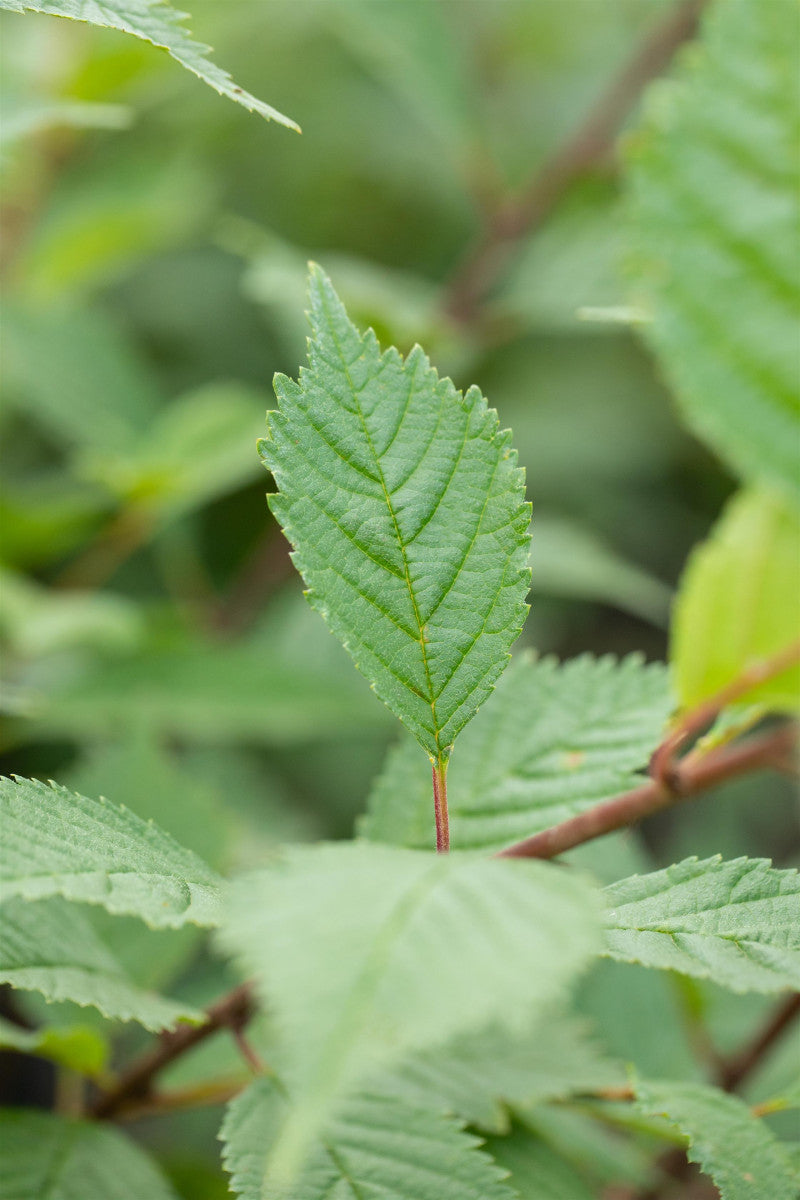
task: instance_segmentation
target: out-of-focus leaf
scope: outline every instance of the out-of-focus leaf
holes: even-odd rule
[[[672,703],[666,672],[660,664],[645,665],[638,655],[621,660],[583,656],[560,665],[555,659],[536,660],[529,653],[518,657],[498,684],[495,693],[470,726],[451,760],[448,786],[452,844],[459,849],[498,848],[557,823],[635,786],[662,734]],[[417,847],[432,845],[432,811],[430,769],[407,738],[390,752],[385,769],[374,786],[360,831],[370,839]]]
[[[4,152],[9,145],[23,138],[55,126],[68,126],[76,128],[125,129],[131,124],[132,111],[126,106],[64,100],[26,99],[0,97],[3,115],[0,125],[0,147]]]
[[[134,1143],[107,1123],[79,1122],[49,1113],[25,1109],[0,1109],[0,1147],[4,1164],[0,1187],[0,1200],[100,1200],[178,1200],[177,1195],[153,1161]]]
[[[140,644],[143,632],[141,615],[132,600],[118,594],[48,590],[19,575],[0,568],[0,637],[21,656],[33,658],[76,647],[90,647],[102,650],[131,651]]]
[[[480,1140],[463,1132],[460,1124],[452,1119],[387,1097],[365,1093],[348,1099],[309,1151],[308,1161],[290,1193],[305,1200],[321,1200],[338,1195],[355,1197],[372,1193],[384,1200],[481,1200],[514,1200],[515,1194],[501,1182],[504,1175],[479,1148]],[[266,1195],[263,1186],[267,1157],[289,1109],[283,1091],[274,1080],[260,1079],[230,1104],[221,1131],[224,1164],[231,1177],[231,1187],[242,1200],[261,1200]]]
[[[70,1001],[81,1006],[93,1006],[110,1020],[136,1021],[154,1032],[168,1028],[181,1021],[198,1022],[203,1015],[193,1008],[140,988],[129,979],[106,946],[99,940],[85,914],[78,907],[60,899],[33,901],[14,898],[3,902],[0,924],[0,981],[19,989],[39,992],[49,1001]]]
[[[59,471],[51,470],[45,476],[11,480],[7,477],[0,489],[0,558],[6,565],[19,569],[41,567],[61,558],[73,551],[93,533],[106,518],[113,503],[104,488],[94,487]]]
[[[676,80],[653,85],[644,123],[632,142],[630,167],[631,229],[636,244],[632,260],[637,302],[653,312],[653,322],[642,327],[665,368],[689,422],[740,474],[781,488],[796,500],[800,497],[800,394],[797,355],[797,316],[800,294],[796,164],[800,145],[797,122],[797,10],[794,4],[738,0],[709,7],[701,40],[684,58]]]
[[[148,367],[115,323],[101,311],[78,308],[37,310],[6,306],[3,315],[3,368],[6,392],[13,404],[31,415],[57,442],[72,451],[90,446],[103,453],[112,452],[143,435],[156,415],[160,399],[158,386]]]
[[[687,1154],[719,1187],[722,1200],[796,1200],[796,1177],[783,1155],[781,1145],[764,1123],[753,1116],[745,1103],[737,1097],[698,1083],[642,1081],[636,1084],[637,1103],[647,1113],[664,1116],[679,1129],[688,1142]]]
[[[208,59],[210,48],[194,41],[182,23],[186,15],[176,10],[164,0],[55,0],[0,0],[0,8],[15,12],[27,11],[70,18],[124,31],[164,49],[179,63],[223,95],[266,118],[298,131],[299,127],[294,121],[237,86],[228,74]]]
[[[518,1029],[557,997],[586,963],[596,943],[595,895],[583,880],[548,864],[413,852],[385,846],[341,843],[288,849],[270,870],[250,875],[234,886],[229,914],[220,936],[247,976],[254,976],[276,1018],[293,1104],[275,1143],[271,1175],[285,1183],[298,1169],[310,1141],[327,1120],[337,1099],[392,1059],[495,1022]]]
[[[772,991],[800,987],[800,875],[794,870],[773,870],[768,860],[742,858],[726,862],[719,856],[701,862],[693,858],[648,875],[632,877],[605,888],[610,910],[606,917],[607,952],[622,960],[709,978],[736,991]]]
[[[109,1057],[109,1046],[107,1040],[97,1031],[87,1026],[45,1026],[32,1030],[24,1029],[0,1017],[0,1048],[14,1050],[46,1059],[90,1078],[97,1078],[105,1071]]]
[[[509,1135],[487,1139],[486,1149],[498,1164],[510,1173],[507,1182],[521,1200],[596,1200],[596,1192],[590,1191],[588,1184],[569,1162],[532,1131],[517,1125]]]
[[[573,598],[609,604],[661,627],[666,624],[670,598],[670,589],[642,568],[624,558],[588,528],[566,518],[536,512],[533,523],[532,564],[535,593],[565,598]]]
[[[757,662],[783,651],[800,637],[800,516],[777,497],[753,490],[744,490],[733,497],[708,539],[693,551],[682,579],[674,609],[671,654],[679,699],[688,708],[718,692]],[[742,700],[771,708],[793,710],[800,704],[800,662],[747,692]]]

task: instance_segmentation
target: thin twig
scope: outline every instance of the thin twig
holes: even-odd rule
[[[642,42],[572,136],[544,163],[520,195],[501,204],[488,220],[482,238],[469,252],[449,283],[444,304],[445,311],[458,322],[468,323],[474,319],[483,300],[506,266],[516,241],[542,224],[575,180],[608,157],[621,126],[647,84],[666,69],[679,46],[694,35],[705,0],[684,0]]]
[[[90,1115],[96,1118],[110,1118],[130,1106],[140,1106],[144,1100],[150,1097],[155,1077],[175,1060],[220,1030],[241,1031],[254,1014],[255,1004],[251,984],[241,984],[207,1009],[205,1021],[201,1025],[180,1027],[163,1035],[155,1047],[138,1058],[125,1070],[112,1088],[101,1095],[91,1108]]]
[[[737,1091],[760,1065],[774,1045],[800,1016],[800,993],[794,993],[779,1003],[770,1015],[766,1023],[744,1047],[721,1063],[717,1076],[717,1084],[724,1090],[730,1092]]]
[[[633,790],[577,815],[569,820],[520,841],[499,852],[499,857],[528,857],[551,859],[575,847],[624,827],[630,826],[651,815],[738,776],[758,769],[771,767],[775,758],[779,760],[797,744],[797,731],[794,725],[786,724],[769,733],[699,757],[689,756],[675,769],[679,774],[669,783],[654,779]]]
[[[248,1085],[249,1078],[233,1077],[229,1079],[216,1080],[184,1088],[154,1092],[140,1101],[133,1099],[115,1114],[118,1120],[127,1121],[162,1115],[166,1113],[225,1104],[239,1094]]]

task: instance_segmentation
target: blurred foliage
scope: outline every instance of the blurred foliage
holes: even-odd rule
[[[191,31],[242,84],[299,120],[302,138],[224,101],[149,45],[111,29],[3,12],[0,58],[6,106],[1,155],[4,404],[0,416],[0,636],[3,645],[2,772],[59,778],[92,797],[105,791],[221,868],[263,863],[278,840],[348,835],[392,735],[392,721],[306,603],[263,495],[270,486],[254,451],[275,370],[295,374],[304,352],[305,261],[312,256],[329,272],[353,319],[406,352],[417,340],[458,386],[477,383],[514,433],[534,510],[532,612],[522,640],[542,652],[644,652],[665,659],[668,604],[691,547],[711,528],[734,485],[724,466],[686,431],[650,353],[627,323],[585,319],[584,309],[615,310],[626,301],[618,162],[609,157],[580,175],[542,226],[524,235],[469,325],[448,315],[447,291],[494,205],[516,192],[582,119],[636,45],[671,7],[667,0],[379,0],[194,0]],[[606,961],[585,982],[580,1004],[604,1029],[607,1048],[655,1074],[694,1078],[690,1014],[698,1008],[735,1043],[764,1011],[764,999],[726,995],[697,982],[689,1000],[663,976]],[[767,853],[789,863],[800,844],[789,788],[757,813],[732,785],[719,802],[658,820],[646,832],[575,856],[608,880],[691,853]],[[618,1176],[646,1178],[644,1155],[577,1114],[542,1110],[525,1119],[539,1139],[513,1138],[495,1149],[501,1163],[520,1158],[534,1186],[580,1189]],[[140,987],[157,986],[195,1006],[219,994],[222,966],[207,957],[194,930],[154,935],[114,918],[114,954]],[[186,1200],[221,1197],[215,1109],[137,1126]],[[96,1050],[85,1009],[32,1001],[26,1012],[56,1026],[47,1053],[61,1064]],[[753,1086],[760,1099],[786,1081],[786,1057]],[[93,928],[108,933],[111,919],[92,913]],[[219,1074],[236,1065],[223,1046]],[[138,1044],[127,1031],[116,1052]]]

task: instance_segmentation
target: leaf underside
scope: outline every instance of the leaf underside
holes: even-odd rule
[[[455,737],[489,695],[526,617],[530,509],[524,500],[524,478],[506,432],[475,387],[462,396],[448,379],[440,379],[418,346],[403,360],[394,348],[382,353],[372,330],[362,336],[350,322],[326,275],[312,266],[310,283],[312,337],[309,344],[310,368],[301,370],[299,384],[278,375],[275,385],[279,408],[268,416],[268,435],[259,448],[279,490],[269,504],[294,548],[294,560],[305,579],[311,604],[320,612],[381,699],[402,720],[435,763],[445,762]]]
[[[623,880],[604,890],[611,910],[606,914],[606,942],[611,957],[712,980],[735,991],[772,991],[800,987],[800,875],[794,870],[773,870],[768,860],[741,858],[724,862],[719,856],[702,861],[692,858],[656,872]]]

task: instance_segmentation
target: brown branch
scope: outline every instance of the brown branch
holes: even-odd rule
[[[666,69],[679,46],[694,35],[706,0],[684,0],[642,42],[572,136],[546,160],[522,194],[501,204],[488,220],[482,238],[470,251],[449,282],[444,305],[445,311],[458,322],[467,323],[474,319],[482,301],[505,268],[516,241],[542,224],[575,181],[593,167],[603,162],[611,152],[620,127],[647,84]]]
[[[738,776],[758,769],[771,767],[776,758],[780,759],[797,744],[797,731],[795,725],[787,724],[759,737],[698,757],[690,756],[676,767],[670,782],[654,779],[631,791],[588,810],[564,822],[516,843],[499,852],[499,857],[530,857],[550,859],[584,843],[624,827],[637,823],[642,819]]]
[[[182,1026],[163,1035],[157,1045],[137,1059],[125,1070],[112,1088],[101,1095],[91,1108],[90,1115],[96,1118],[109,1118],[130,1107],[137,1107],[152,1096],[153,1081],[169,1064],[223,1028],[239,1034],[256,1010],[251,984],[241,984],[207,1009],[205,1022],[195,1026]]]
[[[228,1079],[219,1079],[183,1088],[154,1092],[141,1100],[131,1099],[124,1107],[115,1114],[119,1120],[130,1121],[173,1112],[225,1104],[239,1094],[250,1082],[249,1078],[240,1078],[232,1077]]]
[[[787,998],[781,1001],[770,1015],[765,1025],[759,1030],[751,1041],[728,1059],[723,1060],[717,1075],[717,1083],[723,1090],[731,1092],[740,1088],[760,1065],[774,1045],[800,1015],[800,993],[793,993]]]

